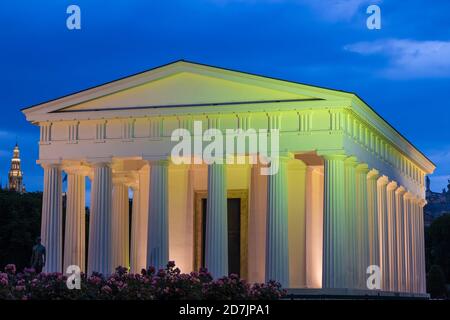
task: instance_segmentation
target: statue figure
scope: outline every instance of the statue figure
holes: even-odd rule
[[[46,261],[46,248],[41,243],[41,237],[36,238],[36,245],[33,246],[32,252],[31,263],[31,267],[35,269],[36,273],[41,273]]]

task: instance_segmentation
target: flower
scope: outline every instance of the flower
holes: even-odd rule
[[[11,274],[15,274],[16,272],[16,266],[13,264],[9,264],[5,266],[5,272]]]
[[[150,267],[139,274],[129,274],[127,268],[118,267],[113,275],[105,276],[96,272],[89,276],[81,274],[81,290],[66,290],[66,282],[67,277],[60,273],[43,273],[37,274],[30,268],[16,274],[15,265],[7,265],[4,273],[0,273],[0,299],[76,299],[111,299],[115,300],[126,299],[150,300],[157,299],[183,299],[188,300],[211,299],[215,300],[272,299],[280,299],[287,294],[278,282],[272,281],[265,284],[249,284],[235,273],[215,280],[206,269],[202,269],[197,272],[183,273],[175,266],[175,262],[169,261],[164,269],[160,269],[156,274],[154,268]]]
[[[24,273],[27,274],[34,274],[36,272],[34,268],[24,268]]]
[[[101,290],[103,293],[110,294],[112,293],[112,291],[111,287],[110,287],[107,285],[106,285],[102,287]]]

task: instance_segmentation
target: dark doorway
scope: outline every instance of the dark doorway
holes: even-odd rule
[[[241,198],[229,198],[227,201],[227,208],[228,240],[228,266],[229,274],[235,274],[240,275],[241,243],[241,214],[240,210],[241,206]],[[202,255],[201,263],[205,267],[205,256],[206,222],[207,216],[206,218],[207,199],[203,198],[202,201]]]

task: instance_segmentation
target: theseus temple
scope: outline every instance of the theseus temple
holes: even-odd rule
[[[355,94],[311,86],[183,61],[173,63],[22,110],[28,121],[40,127],[39,164],[44,168],[44,186],[41,237],[47,249],[46,272],[62,272],[70,265],[79,265],[83,271],[109,274],[119,265],[129,267],[136,273],[148,266],[162,267],[173,259],[184,273],[206,267],[216,277],[236,273],[251,282],[278,281],[285,287],[302,292],[335,292],[339,294],[396,293],[420,296],[426,294],[423,214],[426,175],[432,173],[436,166]],[[171,141],[171,133],[178,128],[192,129],[193,121],[202,121],[203,128],[232,129],[279,129],[279,169],[276,175],[261,175],[260,164],[211,164],[201,163],[175,165],[170,152],[177,142]],[[380,289],[368,290],[368,266],[380,266]],[[67,174],[66,220],[62,221],[62,172]],[[85,243],[85,205],[90,205],[89,240]],[[90,203],[86,204],[86,183],[90,180]],[[129,214],[129,197],[132,193],[131,220]],[[250,151],[236,156],[248,159]]]

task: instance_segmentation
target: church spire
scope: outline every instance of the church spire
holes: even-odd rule
[[[19,149],[17,141],[13,151],[13,156],[11,160],[11,165],[10,170],[8,176],[8,189],[12,191],[20,192],[24,192],[25,190],[23,184],[23,174],[21,170],[20,150]]]

